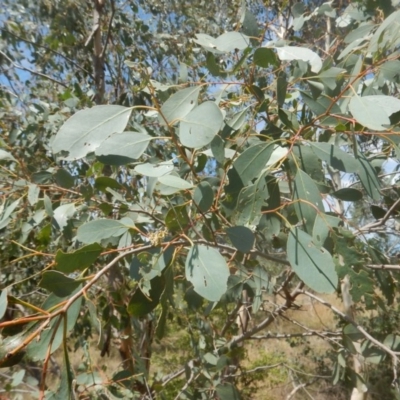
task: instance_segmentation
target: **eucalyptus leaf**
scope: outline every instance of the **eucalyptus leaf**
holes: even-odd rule
[[[332,257],[326,249],[315,245],[311,236],[297,228],[293,228],[290,233],[287,245],[287,249],[288,259],[294,271],[304,283],[314,290],[319,293],[334,293],[338,284],[338,278]]]
[[[68,152],[68,156],[61,156],[66,160],[73,160],[80,159],[93,152],[112,134],[116,132],[122,132],[127,125],[131,114],[131,109],[126,107],[115,105],[106,105],[102,106],[97,106],[77,112],[63,124],[52,143],[52,149],[54,153]]]
[[[229,270],[224,258],[217,249],[203,245],[194,245],[190,249],[186,259],[185,270],[187,280],[192,283],[196,292],[207,300],[214,301],[218,301],[227,289],[227,282],[229,275]]]

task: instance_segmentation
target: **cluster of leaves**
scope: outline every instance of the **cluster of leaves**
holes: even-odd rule
[[[367,364],[393,360],[393,384],[397,387],[397,354],[400,338],[391,332],[375,337],[358,324],[349,309],[385,309],[395,301],[397,265],[391,261],[397,252],[398,174],[399,159],[400,10],[386,6],[380,14],[370,4],[354,3],[335,9],[330,3],[265,6],[256,3],[236,8],[212,23],[202,26],[192,8],[179,17],[169,9],[167,16],[157,3],[110,2],[108,20],[97,21],[104,28],[107,104],[94,105],[97,87],[87,43],[89,6],[70,1],[54,6],[44,1],[40,6],[41,23],[29,17],[30,3],[18,10],[11,6],[3,21],[2,34],[8,47],[1,49],[3,82],[0,94],[2,113],[0,147],[0,236],[2,342],[0,348],[0,367],[10,367],[24,360],[44,362],[39,396],[64,399],[91,390],[119,397],[156,398],[176,378],[186,373],[186,381],[175,398],[240,398],[235,379],[240,355],[235,348],[262,331],[296,305],[298,296],[307,296],[331,309],[344,323],[341,339],[332,341],[337,354],[334,381],[350,379],[360,392],[368,391],[367,378],[351,367],[350,357],[361,355]],[[119,337],[123,366],[108,381],[87,372],[76,376],[70,360],[68,335],[77,336],[83,325],[90,326],[88,333],[97,332],[101,353],[109,352],[112,335]],[[152,341],[164,339],[172,319],[186,319],[192,353],[181,370],[160,376],[150,376]],[[46,373],[51,356],[61,346],[63,350],[63,365],[58,390],[46,391]],[[352,306],[344,299],[345,313],[333,307],[318,294],[340,293],[340,280],[349,281]],[[180,18],[196,29],[196,34],[174,31]],[[280,295],[284,302],[267,309],[266,294]],[[261,322],[247,326],[249,312],[258,314]],[[303,328],[328,340],[332,332],[318,332]],[[18,24],[17,17],[32,24]],[[169,34],[158,32],[168,26]],[[222,309],[224,318],[216,317]]]

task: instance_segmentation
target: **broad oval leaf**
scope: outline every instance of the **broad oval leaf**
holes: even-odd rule
[[[55,269],[62,272],[67,273],[71,273],[77,270],[82,271],[87,268],[91,266],[100,254],[102,250],[102,247],[96,243],[94,243],[83,247],[73,252],[69,253],[65,253],[60,249],[57,251],[55,259],[56,263]]]
[[[160,123],[165,125],[166,121],[169,124],[177,122],[189,113],[197,104],[198,97],[200,92],[201,88],[200,86],[194,86],[179,91],[174,94],[165,102],[161,108],[161,115],[159,115],[159,119]]]
[[[122,132],[125,128],[129,120],[131,113],[131,109],[126,107],[115,105],[107,105],[103,106],[98,106],[80,111],[75,114],[64,123],[58,132],[52,144],[52,149],[55,154],[64,151],[70,153],[62,158],[66,160],[73,160],[82,158],[96,150],[107,137],[116,132]]]
[[[96,149],[95,154],[98,156],[107,156],[111,155],[116,156],[125,157],[132,160],[138,159],[144,152],[146,150],[149,143],[152,138],[151,136],[142,133],[136,132],[122,132],[120,133],[116,133],[110,136]]]
[[[228,172],[229,182],[229,186],[225,188],[227,192],[238,192],[252,180],[260,175],[261,171],[265,168],[275,148],[274,144],[268,143],[261,143],[247,149],[234,161],[233,166]]]
[[[242,226],[237,226],[233,227],[230,227],[226,229],[228,236],[235,248],[244,253],[248,252],[253,248],[255,237],[253,233],[249,228]]]
[[[72,203],[68,203],[70,204],[65,204],[60,206],[55,209],[53,213],[53,217],[57,225],[60,230],[63,230],[66,225],[67,225],[69,219],[75,214],[76,210],[75,205]]]
[[[17,161],[16,160],[12,154],[2,149],[0,149],[0,161],[3,160]]]
[[[253,56],[253,61],[256,65],[264,68],[268,68],[271,65],[275,65],[277,64],[277,60],[276,55],[272,49],[268,48],[257,48]]]
[[[367,96],[361,97],[356,95],[351,98],[349,105],[349,109],[355,119],[361,124],[370,129],[382,131],[388,129],[384,125],[390,125],[390,121],[389,116],[394,113],[400,110],[400,100],[390,96],[377,95],[373,96]]]
[[[108,219],[98,219],[89,222],[79,227],[77,233],[77,238],[80,242],[88,244],[99,243],[103,240],[108,238],[122,236],[125,232],[129,230],[129,226],[127,226],[119,221]]]
[[[194,245],[190,250],[186,260],[185,270],[187,280],[192,283],[196,292],[207,300],[214,301],[218,301],[227,289],[227,282],[229,275],[229,270],[224,258],[217,249],[205,246],[206,245]]]
[[[277,53],[280,60],[286,60],[290,61],[295,60],[301,60],[310,64],[312,72],[317,73],[321,70],[322,66],[322,61],[318,54],[311,50],[307,48],[298,47],[294,46],[284,46],[282,47],[276,47]]]
[[[205,146],[211,142],[222,126],[223,120],[223,116],[217,105],[213,102],[207,101],[198,106],[183,118],[180,123],[179,134],[180,140],[183,145],[190,148],[200,148]]]
[[[293,228],[290,233],[287,245],[287,253],[288,259],[294,271],[304,283],[317,292],[322,293],[334,293],[338,284],[338,278],[332,257],[328,251],[322,247],[320,249],[315,245],[311,236],[297,228]]]
[[[215,43],[218,50],[225,52],[230,52],[236,49],[241,50],[246,49],[249,45],[250,41],[248,37],[242,33],[235,31],[230,31],[232,32],[227,32],[221,35],[216,39]]]
[[[203,181],[194,189],[193,199],[196,204],[202,212],[207,212],[212,205],[214,200],[214,194],[213,190],[211,186],[208,182],[204,181]]]
[[[145,176],[152,177],[160,177],[168,174],[173,171],[174,167],[173,161],[164,161],[166,162],[162,162],[155,164],[147,163],[136,165],[134,169],[137,173]]]
[[[42,276],[42,278],[39,283],[39,287],[45,289],[59,297],[64,297],[69,296],[81,285],[82,281],[76,280],[69,277],[58,271],[45,271]]]
[[[173,175],[166,175],[158,178],[158,181],[164,185],[167,186],[180,190],[183,190],[190,189],[194,186],[185,180],[177,176]]]

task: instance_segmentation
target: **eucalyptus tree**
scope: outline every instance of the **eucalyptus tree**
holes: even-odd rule
[[[0,226],[1,232],[0,367],[9,368],[34,362],[41,367],[37,392],[40,398],[90,397],[228,399],[247,396],[243,347],[250,340],[281,340],[314,335],[330,344],[332,382],[351,392],[352,400],[373,394],[373,374],[388,367],[393,398],[398,395],[398,355],[400,339],[389,324],[365,323],[370,310],[388,317],[396,308],[398,235],[399,81],[400,12],[397,4],[364,2],[344,4],[235,2],[111,1],[96,0],[92,2],[8,2],[2,19],[1,70]],[[174,372],[154,365],[154,347],[179,336],[172,330],[184,331],[190,340],[188,355]],[[305,297],[326,308],[339,319],[336,329],[316,329],[293,318]],[[91,363],[87,350],[91,334],[99,338],[98,351],[105,357],[117,342],[122,361],[118,372]],[[287,396],[293,396],[327,378],[319,375],[307,380],[295,378]],[[71,361],[72,345],[86,352],[85,370],[75,368]],[[50,387],[48,372],[53,360],[61,363],[57,388]],[[292,324],[284,333],[270,333],[272,325],[282,319]],[[336,294],[342,298],[341,308],[330,304],[325,294]]]

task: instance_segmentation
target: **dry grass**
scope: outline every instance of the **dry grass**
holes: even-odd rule
[[[248,370],[280,364],[270,369],[257,369],[254,373],[246,375],[241,381],[242,388],[247,394],[247,399],[256,400],[266,400],[285,399],[293,392],[292,400],[312,399],[319,400],[341,400],[347,398],[346,393],[339,388],[333,388],[329,374],[320,368],[324,363],[326,367],[332,366],[332,361],[326,357],[331,347],[326,341],[314,336],[305,338],[252,340],[247,342],[244,347],[245,359],[241,366],[244,370]],[[289,320],[295,320],[311,329],[320,330],[335,330],[337,322],[332,312],[326,307],[318,303],[312,302],[307,296],[299,296],[296,303],[300,309],[290,310],[286,313],[287,319],[280,318],[267,328],[271,334],[296,333],[305,332],[302,328]],[[96,341],[92,339],[85,352],[81,347],[75,352],[71,352],[71,361],[73,369],[76,374],[89,371],[96,372],[101,377],[103,382],[107,383],[113,374],[122,368],[119,354],[116,347],[112,347],[110,356],[102,359],[96,345]],[[189,346],[187,334],[182,331],[170,334],[159,344],[155,343],[153,351],[151,376],[157,373],[167,374],[182,368],[182,363],[188,356],[183,349]],[[341,301],[335,295],[323,297],[328,301],[340,309]],[[49,375],[48,380],[49,388],[54,388],[58,378],[58,372]],[[59,363],[62,359],[62,355],[60,350],[53,356]],[[302,384],[308,385],[294,393],[295,387]],[[33,396],[25,395],[22,399],[30,400]],[[273,298],[268,298],[271,309]],[[260,321],[254,319],[250,324],[255,324]],[[179,387],[185,382],[181,381]]]

